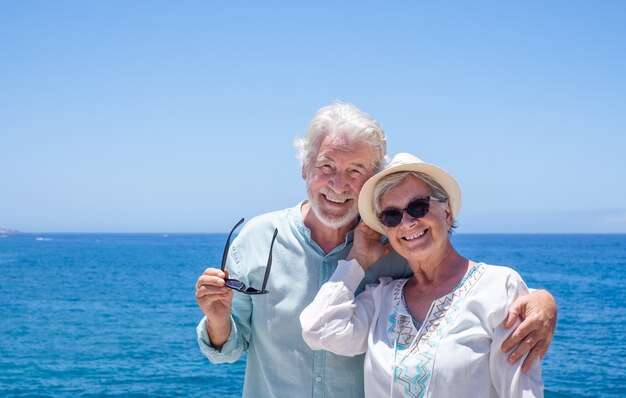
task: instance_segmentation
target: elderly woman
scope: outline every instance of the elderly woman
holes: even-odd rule
[[[437,166],[428,164],[409,154],[398,154],[386,169],[368,180],[361,191],[358,204],[362,219],[370,229],[361,225],[354,245],[346,261],[340,261],[336,271],[300,316],[304,339],[310,347],[348,356],[365,353],[365,393],[367,397],[393,396],[398,397],[511,397],[544,396],[540,364],[536,363],[526,372],[521,372],[521,360],[511,367],[500,347],[509,333],[501,325],[507,314],[507,307],[518,297],[529,292],[519,274],[509,268],[471,261],[460,255],[451,244],[450,235],[461,207],[461,191],[454,178]],[[363,277],[365,270],[390,249],[379,243],[380,234],[386,235],[393,250],[408,260],[414,275],[407,279],[381,278],[379,285],[371,285],[355,299],[354,292]]]

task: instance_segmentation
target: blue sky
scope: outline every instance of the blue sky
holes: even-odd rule
[[[390,155],[403,150],[444,167],[458,179],[464,196],[458,232],[626,232],[626,21],[626,1],[473,2],[297,2],[111,1],[2,1],[0,13],[0,226],[34,232],[224,232],[240,218],[295,205],[306,196],[293,146],[318,108],[340,98],[373,115],[386,129]]]

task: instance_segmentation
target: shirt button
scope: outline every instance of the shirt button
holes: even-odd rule
[[[316,382],[320,383],[322,381],[322,377],[320,376],[316,376],[315,381],[316,379]]]

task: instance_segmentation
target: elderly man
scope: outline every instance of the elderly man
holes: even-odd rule
[[[198,279],[196,286],[196,299],[205,316],[198,325],[197,332],[201,351],[214,363],[234,362],[248,351],[243,397],[360,397],[364,395],[363,356],[343,357],[324,351],[312,351],[302,339],[299,315],[333,273],[339,260],[345,259],[352,246],[355,228],[359,221],[357,199],[363,184],[385,165],[386,139],[382,128],[368,115],[349,104],[339,102],[320,109],[311,122],[305,136],[296,142],[302,164],[302,177],[306,182],[308,199],[291,208],[258,216],[248,222],[234,241],[228,253],[226,269],[208,268]],[[538,291],[513,303],[506,323],[513,324],[517,313],[525,320],[504,344],[502,349],[509,350],[515,346],[509,361],[514,362],[527,352],[525,367],[545,353],[551,340],[556,319],[556,303],[547,291]],[[411,271],[403,258],[392,252],[369,268],[358,292],[368,283],[376,283],[381,276],[408,277]],[[236,279],[247,286],[260,287],[263,283],[270,244],[273,244],[271,275],[267,281],[268,294],[246,294],[234,292],[227,280]],[[278,234],[274,244],[273,234],[276,229]]]

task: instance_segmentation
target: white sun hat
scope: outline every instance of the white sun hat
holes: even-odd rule
[[[370,228],[382,234],[386,234],[383,226],[378,219],[374,206],[374,191],[379,181],[386,176],[394,173],[407,171],[420,172],[429,176],[441,186],[445,190],[449,197],[449,204],[453,218],[457,218],[461,208],[461,191],[459,185],[451,175],[441,168],[435,165],[427,163],[416,157],[407,153],[398,153],[385,168],[385,169],[372,177],[364,184],[360,192],[358,203],[359,212],[362,219]]]

